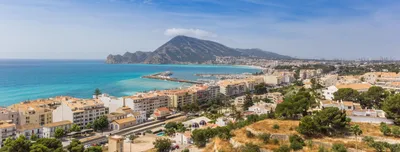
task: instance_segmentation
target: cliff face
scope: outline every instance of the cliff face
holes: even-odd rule
[[[152,52],[144,52],[138,51],[134,53],[127,52],[123,55],[109,55],[106,62],[111,64],[126,63],[136,63],[159,64],[182,63],[203,63],[211,61],[215,61],[216,56],[237,56],[255,57],[271,59],[290,59],[291,57],[278,54],[257,49],[238,49],[230,48],[221,44],[211,41],[206,40],[202,40],[195,38],[184,36],[177,36],[172,39]]]

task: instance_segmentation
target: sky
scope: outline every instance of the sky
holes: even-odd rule
[[[367,58],[376,59],[382,57],[400,59],[400,1],[396,0],[0,0],[0,58],[23,59],[104,59],[110,54],[122,54],[128,51],[153,51],[176,35],[185,35],[215,41],[233,48],[257,48],[298,58],[353,59]]]

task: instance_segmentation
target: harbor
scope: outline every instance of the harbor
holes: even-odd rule
[[[194,81],[181,79],[169,77],[173,74],[171,71],[164,71],[166,72],[162,72],[150,75],[144,76],[142,76],[142,78],[155,79],[168,81],[184,83],[197,84],[203,84],[203,82]]]

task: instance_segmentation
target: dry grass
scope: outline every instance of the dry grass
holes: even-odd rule
[[[219,151],[228,152],[234,152],[238,150],[236,149],[234,149],[230,143],[228,142],[230,141],[223,140],[217,137],[215,138],[208,144],[207,145],[206,147],[201,150],[204,152],[210,152],[214,151],[214,147],[215,148]]]
[[[295,134],[297,133],[295,129],[298,127],[299,123],[299,121],[287,120],[281,120],[267,119],[253,124],[249,126],[251,128],[257,131],[259,131],[267,133],[271,133],[288,134]],[[279,129],[273,129],[273,127],[275,124],[279,125]]]

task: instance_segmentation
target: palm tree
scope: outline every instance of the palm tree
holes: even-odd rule
[[[100,94],[101,96],[101,92],[99,88],[96,88],[94,92],[95,97],[96,95],[96,100]]]
[[[357,140],[357,136],[361,135],[363,133],[359,126],[360,125],[353,125],[353,127],[352,125],[350,129],[351,131],[355,136],[356,142]],[[358,151],[357,147],[358,143],[356,143],[356,151]]]

